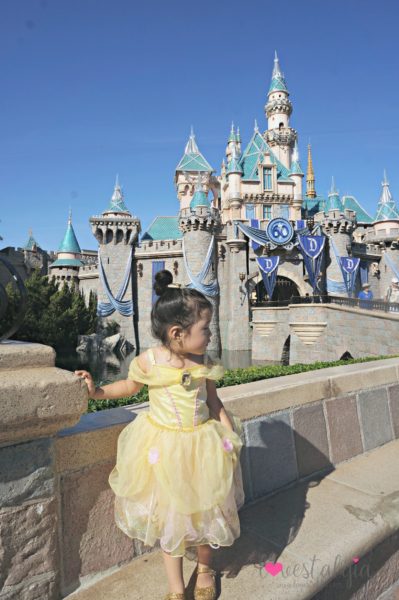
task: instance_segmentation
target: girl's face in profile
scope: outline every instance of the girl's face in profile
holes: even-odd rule
[[[199,321],[192,325],[189,331],[183,332],[183,347],[185,352],[198,355],[204,354],[211,338],[210,323],[212,315],[211,311],[207,310],[202,313]]]

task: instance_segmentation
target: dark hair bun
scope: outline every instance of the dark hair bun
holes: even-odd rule
[[[155,274],[154,289],[155,293],[160,297],[168,289],[168,285],[173,282],[173,276],[171,272],[167,270],[162,270]]]

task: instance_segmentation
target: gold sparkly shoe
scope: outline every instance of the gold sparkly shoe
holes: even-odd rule
[[[204,573],[210,573],[214,577],[214,581],[213,585],[205,587],[199,587],[196,585],[194,589],[194,600],[216,600],[216,594],[217,596],[216,587],[216,571],[209,567],[201,565],[197,565],[197,574]]]
[[[172,593],[168,593],[164,600],[186,600],[185,592],[180,593],[174,592],[170,592]]]

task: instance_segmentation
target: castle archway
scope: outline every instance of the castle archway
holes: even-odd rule
[[[273,295],[271,299],[273,302],[290,300],[291,296],[299,296],[300,294],[299,290],[295,282],[288,278],[283,276],[278,275],[276,280],[276,284],[274,290]],[[263,281],[260,277],[260,279],[256,285],[256,293],[257,301],[260,302],[268,301],[268,300]]]

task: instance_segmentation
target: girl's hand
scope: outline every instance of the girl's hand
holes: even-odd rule
[[[86,384],[87,384],[88,390],[90,397],[94,396],[96,391],[96,387],[93,380],[92,376],[88,371],[82,370],[77,370],[73,373],[79,377],[85,380]]]

